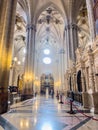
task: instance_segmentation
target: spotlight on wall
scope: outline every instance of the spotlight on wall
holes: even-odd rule
[[[14,57],[14,61],[17,61],[17,57]]]
[[[21,63],[20,61],[17,62],[19,66]]]

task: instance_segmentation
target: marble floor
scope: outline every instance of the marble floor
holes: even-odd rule
[[[98,115],[94,115],[93,113],[89,113],[89,111],[87,110],[83,110],[81,106],[75,103],[76,107],[74,105],[73,109],[75,113],[76,114],[70,114],[67,112],[71,109],[70,108],[69,102],[68,104],[66,99],[64,102],[64,104],[60,104],[58,100],[56,98],[46,97],[42,97],[38,96],[35,98],[31,99],[12,105],[10,110],[6,113],[0,116],[0,125],[3,127],[0,127],[0,130],[4,130],[2,129],[9,130],[98,130],[98,121],[91,119],[93,118],[89,118],[93,116],[93,117],[98,119]],[[76,109],[81,109],[82,112],[81,113]],[[83,113],[85,114],[82,114]]]

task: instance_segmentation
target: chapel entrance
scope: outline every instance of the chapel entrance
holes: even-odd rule
[[[51,73],[49,74],[42,74],[41,78],[40,79],[41,91],[39,92],[43,95],[48,94],[49,95],[52,89],[53,91],[54,89],[54,79],[52,74]]]

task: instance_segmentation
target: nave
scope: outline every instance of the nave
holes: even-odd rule
[[[70,109],[70,107],[68,99],[65,100],[65,102],[63,97],[64,104],[60,104],[58,100],[54,97],[54,98],[43,96],[37,96],[37,97],[25,101],[20,103],[15,104],[11,106],[9,111],[1,116],[0,123],[5,130],[98,130],[98,124],[97,126],[98,121],[92,120],[89,116],[95,116],[95,118],[98,118],[98,115],[93,115],[93,113],[89,113],[89,111],[87,110],[85,110],[85,115],[89,115],[87,116],[89,117],[82,115],[84,114],[79,113],[79,111],[75,108],[82,109],[82,111],[84,111],[80,104],[74,103],[77,106],[72,108],[75,112],[75,114],[71,114],[67,113]],[[2,130],[1,128],[0,130]]]

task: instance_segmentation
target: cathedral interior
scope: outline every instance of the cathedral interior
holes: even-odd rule
[[[98,130],[98,124],[97,126],[98,118],[98,0],[0,0],[0,68],[0,130],[83,130]]]

